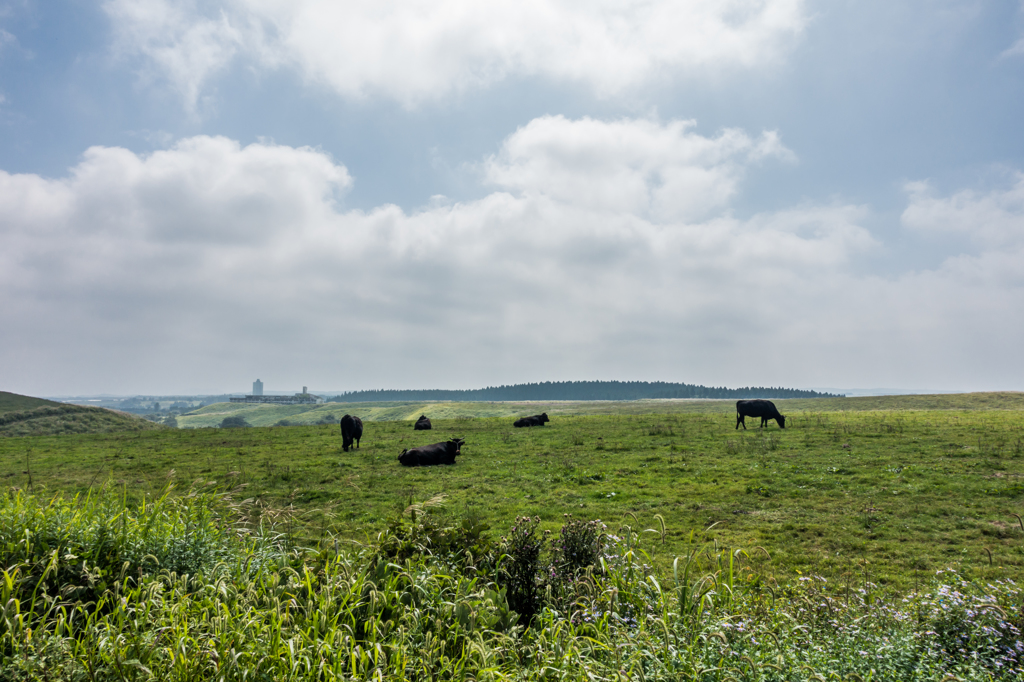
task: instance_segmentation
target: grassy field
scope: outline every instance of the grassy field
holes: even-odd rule
[[[697,531],[722,547],[744,548],[782,583],[810,572],[838,580],[869,580],[904,590],[938,569],[954,566],[991,579],[1019,576],[1024,570],[1024,533],[1018,515],[1024,513],[1024,422],[1020,394],[778,401],[789,428],[736,430],[731,402],[655,401],[621,404],[450,404],[452,410],[494,411],[503,416],[447,416],[440,406],[377,404],[318,407],[359,414],[367,422],[361,449],[342,453],[338,425],[240,429],[195,429],[0,440],[0,482],[37,492],[82,491],[111,479],[134,494],[155,493],[172,477],[185,485],[199,478],[244,490],[298,542],[311,542],[328,533],[359,541],[374,537],[399,508],[443,493],[449,515],[480,517],[502,534],[517,515],[540,516],[543,528],[556,529],[566,513],[648,533],[653,561],[664,570]],[[405,470],[395,461],[400,449],[437,441],[453,435],[467,439],[457,466]],[[513,429],[509,416],[545,410],[553,417],[547,428]],[[433,432],[414,432],[408,420],[425,412],[433,418]],[[220,421],[226,413],[216,404],[199,412]],[[619,411],[615,414],[577,414],[584,409]],[[658,413],[620,414],[629,409]]]
[[[252,404],[216,403],[188,413],[177,418],[179,428],[198,428],[219,426],[224,417],[241,416],[252,426],[272,426],[284,420],[296,425],[308,425],[339,420],[343,414],[353,414],[365,421],[394,421],[413,420],[422,414],[438,419],[502,417],[508,418],[545,412],[552,416],[670,414],[734,414],[735,400],[640,400],[625,402],[603,401],[497,402],[416,402],[330,403],[319,405],[297,405],[283,406]],[[1003,392],[969,394],[890,396],[821,399],[775,400],[781,412],[895,410],[1024,410],[1024,393]]]

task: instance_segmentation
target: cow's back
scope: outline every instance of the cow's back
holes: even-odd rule
[[[738,414],[746,416],[757,417],[774,417],[779,414],[775,405],[771,401],[762,399],[752,399],[748,400],[741,400],[737,401],[736,408]]]

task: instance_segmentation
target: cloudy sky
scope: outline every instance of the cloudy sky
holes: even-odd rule
[[[503,383],[585,379],[658,380],[731,386],[876,387],[959,390],[1024,389],[1024,4],[998,0],[350,0],[0,0],[0,389],[35,395],[242,392],[259,376],[269,389],[470,388]]]

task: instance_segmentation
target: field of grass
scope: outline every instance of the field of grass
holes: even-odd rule
[[[423,414],[439,419],[502,417],[510,418],[543,412],[553,415],[570,416],[590,415],[689,414],[734,414],[735,400],[639,400],[625,402],[603,401],[449,402],[435,403],[425,402],[331,403],[319,405],[297,405],[283,406],[252,404],[218,403],[201,408],[177,418],[179,428],[198,428],[219,426],[224,417],[241,416],[252,426],[272,426],[284,420],[294,425],[309,425],[338,420],[345,414],[353,414],[365,421],[400,421],[414,419]],[[1024,393],[1005,392],[967,394],[890,396],[818,399],[775,400],[781,412],[893,410],[1024,410]]]
[[[928,682],[1019,680],[1024,671],[1024,546],[1024,414],[1017,394],[862,399],[780,402],[788,427],[735,431],[732,401],[657,401],[593,404],[364,404],[324,407],[356,413],[367,422],[361,448],[344,453],[337,424],[233,429],[204,429],[0,438],[0,680],[508,680],[758,682],[902,680]],[[455,466],[405,469],[395,461],[400,449],[454,436],[467,439]],[[513,429],[510,417],[547,410],[553,421],[543,428]],[[424,411],[433,418],[433,432],[413,432],[411,420]]]
[[[410,421],[394,421],[394,415],[418,416],[425,406],[370,404],[376,413],[352,410],[367,420],[361,449],[342,453],[338,425],[240,429],[204,429],[0,440],[0,480],[8,486],[47,492],[80,492],[111,479],[135,495],[159,492],[170,476],[186,485],[197,478],[245,489],[267,516],[288,521],[282,527],[298,543],[310,543],[329,533],[361,542],[374,537],[399,508],[443,493],[451,516],[477,516],[499,531],[518,515],[540,516],[542,529],[555,529],[567,513],[649,533],[660,541],[651,547],[652,561],[664,571],[696,531],[723,547],[763,550],[760,567],[782,583],[813,572],[836,580],[867,580],[904,591],[941,568],[957,567],[989,580],[1020,576],[1024,570],[1024,530],[1017,515],[1024,514],[1024,413],[1002,407],[1020,399],[1011,394],[985,397],[941,396],[927,398],[942,409],[853,410],[838,412],[799,409],[797,401],[786,401],[787,429],[735,431],[732,405],[712,404],[716,412],[686,412],[696,405],[678,401],[655,401],[670,414],[571,415],[549,404],[550,426],[513,430],[510,417],[450,418],[428,410],[436,426],[432,432],[413,432]],[[400,450],[454,435],[467,439],[457,466],[405,470],[395,461]],[[493,409],[528,415],[544,405],[494,404]],[[983,409],[956,409],[974,399]],[[898,397],[903,404],[924,397]]]

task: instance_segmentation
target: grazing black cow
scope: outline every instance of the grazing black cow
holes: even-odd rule
[[[514,422],[513,426],[518,428],[522,427],[543,426],[545,423],[550,421],[546,413],[538,415],[520,418]]]
[[[430,420],[425,415],[421,415],[421,417],[415,422],[414,426],[414,430],[431,430],[432,428]]]
[[[455,464],[456,458],[461,452],[461,447],[464,443],[464,439],[452,439],[448,441],[404,450],[398,455],[398,461],[405,466],[427,466],[445,464]]]
[[[363,431],[363,425],[360,418],[351,416],[347,414],[342,417],[340,424],[341,432],[343,439],[343,450],[347,452],[354,442],[357,448]]]
[[[761,428],[765,427],[770,419],[775,419],[780,428],[785,428],[785,417],[779,413],[776,407],[771,401],[760,399],[752,400],[739,400],[736,405],[737,415],[737,420],[736,429],[738,429],[741,423],[746,430],[745,419],[746,416],[761,418]]]

